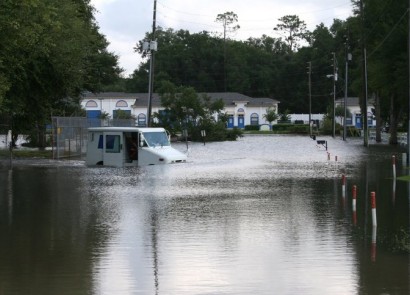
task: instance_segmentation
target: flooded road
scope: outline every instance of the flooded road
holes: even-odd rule
[[[397,157],[397,176],[406,175],[410,172],[401,162],[401,151],[382,146],[362,147],[362,140],[327,139],[328,151],[307,136],[247,136],[235,142],[205,143],[189,143],[188,152],[184,142],[173,146],[188,153],[188,164],[131,168],[87,168],[82,161],[30,161],[16,162],[11,171],[5,163],[0,168],[0,294],[168,294],[410,294],[410,245],[409,182],[393,180],[392,155]],[[371,192],[375,192],[377,201],[377,227],[372,226]],[[354,212],[352,201],[352,185],[357,186],[357,206]],[[342,188],[342,175],[347,177],[345,193]]]

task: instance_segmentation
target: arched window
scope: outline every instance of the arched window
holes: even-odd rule
[[[256,113],[252,113],[250,119],[250,124],[253,125],[259,125],[259,115]]]
[[[91,100],[87,101],[87,102],[85,106],[88,107],[97,107],[98,105],[94,100]]]
[[[237,113],[241,114],[245,113],[244,109],[243,108],[239,108],[237,111]]]
[[[138,116],[137,121],[138,119],[138,126],[146,126],[146,115],[142,113],[141,112]]]
[[[116,104],[116,107],[128,107],[128,103],[127,102],[123,100],[119,100]]]

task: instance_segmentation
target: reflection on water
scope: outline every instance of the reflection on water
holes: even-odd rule
[[[328,139],[328,152],[307,137],[281,136],[248,136],[236,142],[190,144],[188,164],[126,168],[86,168],[81,161],[45,163],[41,161],[18,163],[11,172],[5,165],[0,170],[0,209],[0,294],[380,294],[406,294],[410,293],[409,278],[409,190],[407,182],[393,182],[390,157],[399,151],[379,147],[363,148],[360,142]],[[372,231],[369,193],[376,191],[378,228]],[[353,223],[351,187],[357,185],[357,212]],[[341,187],[341,174],[347,175],[347,192],[343,195]],[[409,171],[399,163],[398,176]],[[183,151],[187,146],[176,144]]]

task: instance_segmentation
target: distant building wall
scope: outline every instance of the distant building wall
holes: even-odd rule
[[[309,124],[309,114],[289,114],[289,115],[293,124],[296,120],[299,121],[303,120],[304,124]],[[319,120],[321,123],[324,119],[325,114],[311,114],[311,120]]]

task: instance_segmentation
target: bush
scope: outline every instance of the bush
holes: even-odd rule
[[[272,125],[272,131],[284,131],[293,126],[294,125],[289,123],[287,124],[278,124]]]
[[[243,132],[242,130],[237,128],[232,128],[234,129],[227,130],[227,133],[226,140],[231,140],[233,141],[237,139],[238,137],[242,137],[243,136]]]
[[[307,125],[295,125],[291,126],[288,130],[291,134],[292,133],[304,134],[309,132],[309,126]]]
[[[278,133],[291,133],[304,134],[309,132],[309,126],[304,124],[303,125],[299,124],[298,125],[292,124],[274,124],[276,125],[272,125],[272,131]]]
[[[258,131],[260,127],[259,125],[246,125],[245,128],[246,131]]]

